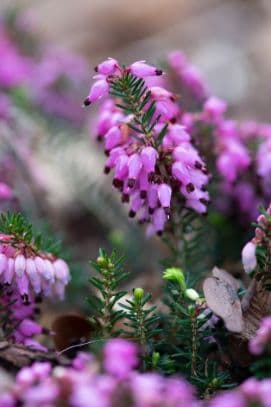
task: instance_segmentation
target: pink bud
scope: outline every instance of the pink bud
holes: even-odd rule
[[[152,218],[154,228],[157,234],[160,235],[163,233],[165,222],[166,224],[167,218],[165,212],[162,208],[159,208],[155,210],[155,211]]]
[[[19,385],[24,386],[29,386],[34,382],[35,378],[35,377],[34,373],[30,367],[23,367],[18,373],[16,377],[16,381]]]
[[[122,133],[120,128],[118,127],[120,126],[113,126],[105,135],[105,150],[108,151],[120,144],[122,140]]]
[[[250,242],[248,242],[244,247],[242,251],[242,261],[245,272],[249,274],[250,273],[255,269],[257,265],[256,250],[256,246],[254,243]]]
[[[259,381],[254,378],[250,378],[241,384],[240,388],[243,394],[247,397],[251,399],[256,399],[256,398],[259,394]]]
[[[222,100],[218,98],[214,97],[211,97],[205,102],[204,107],[204,112],[206,115],[208,119],[215,120],[219,120],[225,111],[226,111],[227,107],[226,103]]]
[[[27,258],[26,261],[26,274],[30,277],[28,278],[33,279],[37,273],[37,271],[34,260],[31,258]]]
[[[12,190],[6,183],[0,182],[0,199],[5,199],[7,200],[12,198],[13,197],[13,193]]]
[[[176,161],[180,161],[184,164],[194,167],[196,162],[200,162],[201,164],[201,160],[198,153],[190,144],[186,143],[183,144],[175,148],[173,152],[173,156]]]
[[[158,76],[163,74],[163,71],[145,63],[145,61],[136,61],[128,68],[131,72],[134,75],[138,77],[142,78],[150,76]]]
[[[16,256],[15,261],[15,265],[14,263],[15,268],[15,272],[17,276],[18,277],[22,277],[25,271],[26,261],[25,262],[25,257],[22,255],[20,254]]]
[[[43,275],[46,280],[50,281],[54,280],[55,270],[51,261],[47,259],[44,260],[45,266],[44,273]]]
[[[85,100],[84,103],[85,106],[87,106],[96,101],[100,99],[106,95],[109,91],[109,85],[105,79],[100,79],[95,82],[94,83],[91,88],[89,94]]]
[[[158,198],[157,185],[153,184],[154,185],[151,185],[147,195],[148,201],[148,205],[151,213],[157,206],[158,204]]]
[[[124,180],[124,179],[128,173],[128,165],[127,167],[128,158],[126,155],[122,155],[118,158],[115,169],[115,174],[114,178],[118,179],[119,180]]]
[[[178,161],[174,163],[172,167],[172,175],[180,181],[185,185],[189,183],[190,183],[190,176],[187,168],[182,162]]]
[[[124,154],[123,148],[121,147],[115,147],[110,151],[109,156],[106,162],[105,167],[104,169],[105,173],[109,173],[111,168],[113,168],[116,164],[117,160],[119,156]]]
[[[129,185],[129,187],[133,187],[137,178],[138,178],[140,172],[142,167],[142,162],[140,157],[138,154],[134,154],[129,157],[128,164]]]
[[[11,284],[12,281],[14,276],[15,271],[14,264],[14,259],[12,258],[10,258],[8,259],[7,268],[4,275],[4,282],[10,284]]]
[[[153,147],[149,146],[142,149],[141,154],[141,158],[145,171],[148,173],[154,172],[156,161],[158,157],[158,153]]]
[[[114,74],[119,67],[118,63],[115,59],[109,58],[108,59],[97,65],[97,66],[95,69],[96,72],[103,75],[110,75]]]
[[[56,283],[55,283],[53,288],[54,290],[55,295],[61,300],[63,300],[65,295],[65,287],[62,281],[56,281]]]
[[[32,369],[37,379],[42,380],[46,379],[48,377],[52,370],[52,367],[50,363],[48,362],[36,362],[32,365]]]
[[[41,290],[41,277],[39,273],[38,272],[35,262],[32,258],[28,258],[26,261],[26,273],[29,277],[31,284],[35,292],[35,293],[39,293]]]
[[[38,335],[42,333],[42,327],[36,322],[32,320],[28,319],[24,319],[20,324],[18,328],[18,329],[24,336],[29,337],[33,336],[34,335]]]
[[[142,170],[139,177],[139,184],[140,194],[141,198],[146,198],[148,189],[149,189],[150,185],[148,179],[148,174],[143,170]]]
[[[8,264],[8,260],[5,254],[0,253],[0,275],[4,273],[7,269]]]
[[[162,207],[165,208],[170,208],[171,194],[172,196],[172,190],[170,186],[164,183],[158,186],[158,197]]]
[[[174,124],[170,126],[168,130],[168,133],[171,139],[177,144],[185,142],[189,142],[191,139],[190,135],[187,132],[185,128],[185,126],[178,124]]]
[[[203,203],[197,199],[192,199],[188,198],[186,202],[186,207],[189,208],[193,209],[197,212],[201,214],[203,214],[207,212],[206,204]]]
[[[70,279],[70,275],[69,268],[67,264],[64,260],[60,259],[57,259],[53,264],[55,271],[55,275],[56,279],[61,281],[65,283],[63,284],[67,284]]]
[[[143,201],[140,197],[140,194],[138,193],[136,193],[133,198],[130,209],[129,214],[130,217],[134,217],[138,211],[142,206],[143,205]]]
[[[25,273],[23,275],[19,277],[17,273],[17,277],[16,280],[19,292],[21,296],[25,296],[24,295],[28,296],[29,292],[29,282],[28,278]],[[16,273],[16,269],[15,267],[15,271]],[[16,260],[15,261],[16,263]]]
[[[34,260],[36,268],[39,274],[42,276],[44,275],[46,266],[45,265],[44,261],[41,257],[37,256],[36,256]]]

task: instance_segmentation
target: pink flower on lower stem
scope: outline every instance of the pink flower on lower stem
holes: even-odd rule
[[[150,76],[157,76],[162,75],[163,71],[153,66],[146,64],[145,61],[137,61],[130,65],[128,69],[130,70],[132,74],[140,78],[144,78]]]
[[[105,344],[104,349],[104,367],[107,372],[121,379],[123,379],[128,376],[133,369],[137,366],[138,362],[138,351],[137,347],[134,343],[121,339],[111,339]]]
[[[87,97],[84,102],[84,105],[87,106],[94,102],[95,102],[103,97],[108,94],[109,89],[109,85],[105,79],[99,79],[93,84]]]
[[[99,64],[95,67],[95,71],[103,75],[111,75],[115,73],[119,68],[119,66],[118,61],[112,58],[108,58],[108,59]]]

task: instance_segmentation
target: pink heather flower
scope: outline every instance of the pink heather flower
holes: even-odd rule
[[[16,400],[14,395],[7,393],[9,392],[5,392],[0,394],[0,407],[16,407]]]
[[[25,257],[21,254],[20,254],[15,257],[15,261],[14,265],[15,269],[15,273],[19,278],[23,277],[25,271],[26,263]]]
[[[113,170],[113,186],[118,189],[121,195],[122,202],[129,203],[129,215],[133,217],[137,215],[140,223],[147,222],[153,226],[147,230],[151,233],[161,234],[169,217],[172,199],[174,195],[182,197],[181,208],[191,208],[201,213],[206,213],[209,197],[206,187],[210,179],[206,167],[196,148],[192,144],[191,137],[182,123],[178,123],[181,113],[174,94],[161,86],[150,86],[146,83],[150,98],[143,108],[143,112],[149,108],[151,104],[156,107],[153,116],[153,126],[149,135],[142,129],[137,131],[130,127],[134,119],[133,114],[126,114],[115,104],[120,102],[108,99],[102,104],[97,126],[97,133],[100,140],[104,141],[105,151],[107,158],[104,170],[106,174]],[[115,81],[119,81],[128,72],[136,77],[147,74],[154,72],[154,68],[142,62],[138,62],[126,68],[118,68],[113,75],[108,74],[105,79],[110,88]],[[166,132],[161,140],[157,140],[162,130]]]
[[[215,397],[214,398],[214,399],[210,401],[209,407],[230,407],[228,406],[235,407],[247,407],[247,404],[245,398],[237,391],[231,391],[233,392],[228,391],[230,392],[225,392]]]
[[[7,268],[6,266],[5,271],[3,278],[4,278],[4,283],[11,284],[14,277],[15,271],[14,264],[15,262],[13,258],[8,258]]]
[[[137,61],[130,65],[128,69],[134,75],[140,78],[144,78],[150,76],[158,76],[163,74],[163,71],[153,66],[146,64],[145,61]]]
[[[113,148],[121,144],[122,138],[122,132],[120,127],[118,126],[112,126],[105,135],[105,151],[109,151]]]
[[[71,278],[67,264],[62,259],[58,259],[47,253],[34,253],[31,244],[28,248],[24,243],[18,243],[16,247],[13,247],[13,242],[14,236],[1,234],[0,255],[0,284],[9,284],[8,291],[12,294],[12,298],[6,294],[1,298],[1,304],[11,304],[10,309],[11,314],[10,319],[12,325],[17,326],[14,337],[18,341],[24,343],[25,339],[41,332],[41,328],[32,320],[35,305],[34,297],[37,293],[46,296],[56,296],[63,300],[65,288]]]
[[[157,158],[158,158],[158,154],[156,150],[153,147],[149,146],[144,148],[141,150],[141,160],[145,170],[147,174],[154,172],[155,167]]]
[[[141,407],[149,407],[157,405],[162,405],[163,399],[163,394],[164,382],[162,376],[154,373],[147,373],[143,375],[137,373],[132,376],[131,381],[131,386],[133,394],[136,404],[136,406]]]
[[[108,82],[104,79],[98,79],[92,86],[88,95],[84,102],[84,105],[87,106],[94,102],[101,99],[103,97],[108,94],[109,90],[109,86]]]
[[[194,394],[194,390],[192,386],[188,383],[181,379],[173,378],[169,378],[165,387],[165,391],[164,398],[170,405],[177,406],[193,406],[195,402]]]
[[[247,399],[252,400],[253,400],[257,399],[259,392],[259,381],[252,377],[252,378],[247,379],[246,381],[241,384],[240,389],[242,393],[243,394],[244,394]]]
[[[28,319],[24,319],[20,324],[18,327],[18,331],[24,336],[27,337],[31,337],[35,335],[38,335],[42,333],[42,328],[39,324],[32,320]]]
[[[0,59],[6,63],[0,65],[0,85],[5,88],[10,88],[14,87],[19,86],[25,83],[27,78],[31,75],[33,67],[32,66],[32,62],[27,58],[21,54],[14,44],[9,38],[7,32],[0,26]]]
[[[59,391],[56,384],[54,384],[49,381],[44,381],[39,384],[30,388],[24,392],[23,396],[23,400],[26,406],[33,406],[37,407],[41,405],[48,406],[52,406],[56,399],[58,395]]]
[[[256,334],[249,342],[249,349],[252,354],[257,355],[261,354],[264,350],[267,345],[269,345],[271,338],[271,317],[266,317],[262,319],[260,326],[256,333]]]
[[[128,167],[128,183],[129,187],[133,187],[135,183],[135,182],[139,175],[142,167],[142,162],[140,157],[138,154],[134,154],[129,157],[127,165]]]
[[[108,58],[108,59],[99,64],[95,67],[95,71],[100,74],[105,75],[111,75],[115,73],[119,68],[119,66],[118,61],[112,58]]]
[[[227,108],[226,102],[213,96],[206,100],[204,104],[203,109],[203,114],[207,121],[215,122],[219,122],[222,118]]]
[[[78,370],[82,370],[88,366],[93,359],[93,356],[89,354],[83,352],[79,352],[73,360],[72,364],[73,368],[77,369]]]
[[[169,66],[175,75],[181,87],[195,98],[200,101],[206,98],[207,94],[207,87],[202,78],[197,68],[190,64],[188,62],[185,55],[179,51],[173,51],[169,53],[167,60],[169,65]]]
[[[5,254],[1,253],[0,254],[0,275],[4,273],[4,272],[7,268],[8,262],[8,260]]]
[[[6,200],[10,200],[13,196],[13,192],[12,190],[6,183],[0,182],[0,201],[1,199]]]
[[[172,192],[172,190],[170,186],[164,183],[158,186],[158,198],[160,202],[162,207],[168,210],[170,207]]]
[[[161,235],[164,229],[165,224],[167,220],[167,217],[163,208],[159,208],[155,210],[153,214],[153,225],[155,232],[159,235]]]
[[[257,267],[256,249],[256,245],[252,242],[248,242],[244,247],[242,250],[242,261],[245,272],[249,274],[250,273]]]
[[[58,259],[53,262],[53,266],[55,271],[55,278],[66,285],[70,280],[70,274],[69,269],[67,264],[64,260],[60,259]]]
[[[111,339],[105,344],[104,349],[104,367],[107,372],[121,379],[123,379],[129,375],[132,370],[137,366],[138,362],[137,354],[138,352],[137,346],[133,343],[122,339]]]

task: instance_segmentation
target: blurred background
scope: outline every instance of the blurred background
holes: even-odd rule
[[[33,221],[37,223],[42,216],[48,219],[49,227],[64,240],[64,244],[76,266],[75,271],[74,287],[84,288],[89,272],[87,260],[96,257],[99,246],[116,247],[127,256],[127,267],[140,279],[149,278],[142,284],[152,286],[152,276],[157,268],[157,259],[163,257],[164,248],[157,240],[146,241],[143,231],[133,221],[129,221],[125,212],[111,186],[110,179],[102,175],[104,157],[92,136],[95,112],[91,109],[81,109],[81,102],[87,94],[94,66],[109,55],[125,63],[144,58],[153,63],[159,63],[170,50],[181,49],[201,71],[212,93],[229,102],[231,117],[264,121],[270,120],[271,87],[271,54],[269,50],[271,38],[271,2],[267,0],[152,0],[146,1],[138,0],[133,4],[123,0],[78,0],[74,1],[60,0],[27,1],[23,0],[1,0],[0,11],[2,16],[13,7],[18,6],[27,17],[28,25],[33,24],[34,37],[40,37],[39,41],[53,45],[59,55],[64,50],[81,55],[84,67],[80,74],[80,85],[76,90],[79,126],[70,125],[69,119],[53,126],[51,117],[40,119],[38,125],[31,114],[20,114],[16,131],[32,134],[31,145],[35,146],[32,159],[35,171],[20,168],[17,174],[16,190],[22,201],[23,207]],[[70,68],[74,80],[78,79],[76,69]],[[31,182],[26,182],[25,170]],[[36,186],[29,190],[32,181]],[[14,98],[22,97],[16,93]]]

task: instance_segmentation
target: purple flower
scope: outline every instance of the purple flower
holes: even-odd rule
[[[131,371],[137,366],[138,362],[138,356],[137,358],[138,351],[137,347],[134,343],[121,339],[111,339],[105,344],[104,349],[104,367],[107,372],[121,379],[128,377]]]
[[[146,64],[145,61],[137,61],[130,65],[128,69],[134,75],[140,78],[144,78],[150,76],[158,76],[163,74],[162,70],[156,68],[156,67]]]

